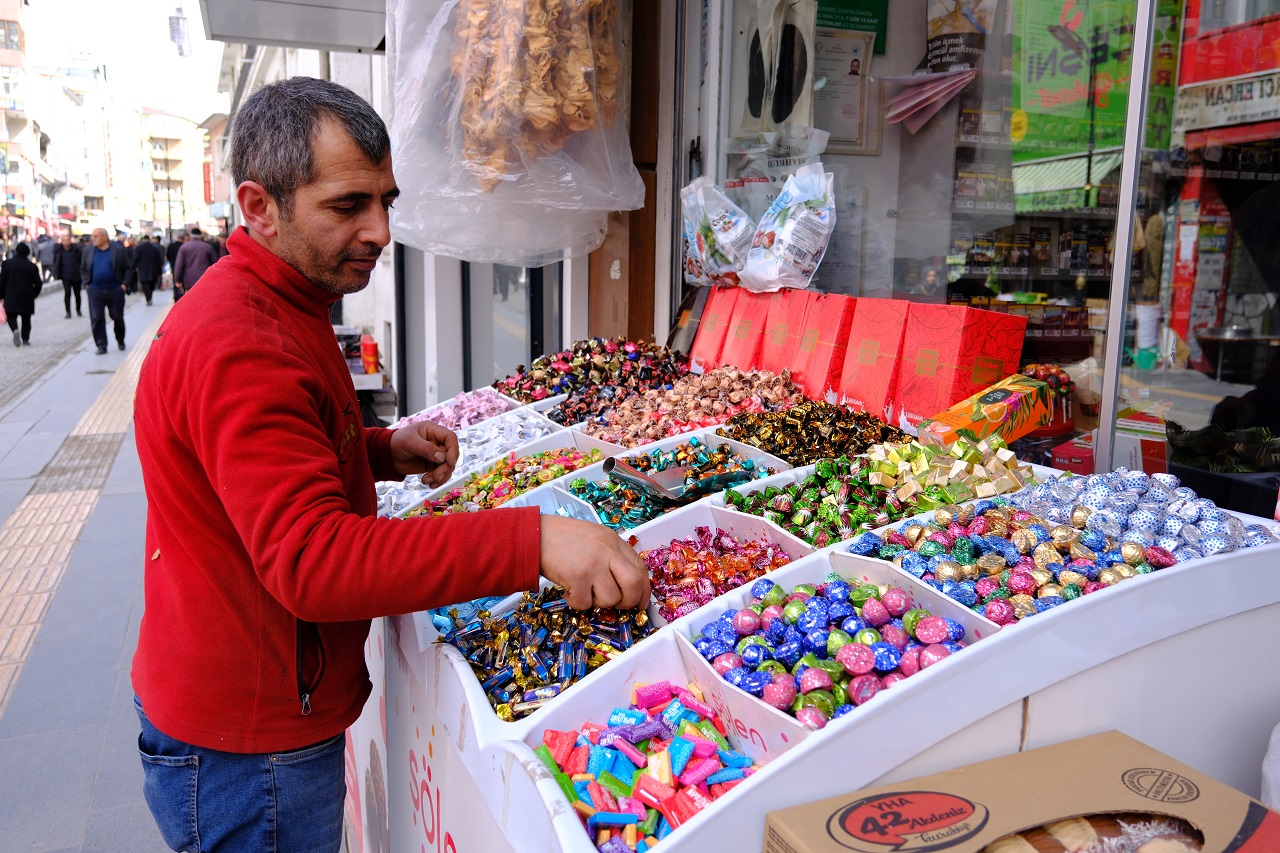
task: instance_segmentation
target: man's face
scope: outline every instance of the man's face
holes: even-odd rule
[[[72,239],[70,235],[63,235],[61,239],[61,245],[65,248],[70,248],[72,244]]]
[[[95,229],[92,234],[92,241],[94,246],[99,249],[106,249],[109,245],[109,239],[104,229]]]
[[[382,249],[390,243],[388,209],[398,194],[389,155],[379,164],[371,163],[339,123],[326,118],[313,141],[315,178],[295,191],[291,218],[277,220],[276,252],[317,286],[340,295],[359,292],[367,286]]]

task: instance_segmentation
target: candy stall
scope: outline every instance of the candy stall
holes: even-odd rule
[[[677,320],[667,341],[589,335],[412,416],[455,428],[462,453],[452,481],[434,490],[413,479],[377,486],[386,524],[421,524],[433,516],[521,505],[607,527],[635,549],[651,575],[653,599],[640,611],[573,611],[554,585],[376,620],[365,651],[375,692],[348,740],[348,807],[364,851],[763,850],[768,812],[1114,729],[1248,795],[1258,795],[1261,758],[1280,717],[1280,664],[1266,651],[1280,642],[1280,523],[1212,498],[1173,461],[1209,444],[1186,436],[1174,417],[1240,450],[1239,433],[1213,433],[1212,390],[1156,351],[1158,311],[1131,312],[1131,282],[1144,280],[1145,302],[1168,306],[1173,269],[1211,241],[1142,224],[1170,173],[1151,146],[1170,130],[1144,105],[1169,82],[1153,75],[1152,44],[1176,44],[1182,3],[1071,2],[1049,16],[1040,3],[849,0],[706,2],[661,4],[666,34],[680,33],[683,94],[662,102],[677,120],[666,235],[659,233],[658,296]],[[555,76],[518,82],[525,96],[497,126],[480,120],[489,80],[432,55],[428,77],[464,100],[462,130],[423,125],[416,113],[399,130],[407,154],[455,159],[447,184],[407,199],[399,228],[415,222],[441,252],[480,228],[469,262],[505,261],[496,233],[542,264],[602,236],[604,216],[636,201],[618,154],[616,21],[606,0],[601,19],[566,20],[579,59],[592,50],[607,79],[580,85],[572,123],[557,125]],[[514,12],[474,2],[438,19],[456,41]],[[530,52],[515,78],[548,68],[540,26],[512,18]],[[463,233],[446,207],[461,197],[475,218]],[[1216,475],[1226,468],[1216,445],[1195,457]]]

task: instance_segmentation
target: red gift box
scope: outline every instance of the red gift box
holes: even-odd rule
[[[914,432],[921,421],[943,411],[1018,370],[1027,319],[1010,314],[956,306],[912,303],[908,311],[901,353],[894,382],[891,420],[895,425]]]
[[[716,368],[722,363],[720,359],[723,346],[740,289],[713,286],[704,307],[690,353],[691,369],[704,372]]]
[[[809,305],[813,293],[807,290],[789,289],[785,288],[770,295],[759,364],[760,369],[778,373],[785,369],[792,369],[795,365]]]
[[[720,364],[735,366],[744,370],[758,368],[768,308],[773,294],[762,294],[740,289],[721,353]]]
[[[864,411],[884,421],[889,422],[895,375],[902,345],[909,302],[900,300],[863,298],[857,301],[850,329],[846,357],[842,368],[838,394],[842,403],[858,411]]]
[[[844,364],[851,323],[855,312],[856,299],[838,294],[811,294],[792,372],[792,380],[801,387],[807,399],[835,401],[841,370]]]

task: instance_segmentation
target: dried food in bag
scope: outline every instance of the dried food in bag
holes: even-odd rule
[[[686,277],[693,270],[701,268],[699,283],[737,285],[751,245],[755,227],[754,221],[718,189],[710,178],[704,176],[696,179],[681,191],[688,240],[692,240],[691,252],[686,261]]]

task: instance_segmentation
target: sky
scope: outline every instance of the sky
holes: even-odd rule
[[[229,96],[216,93],[222,43],[206,41],[198,0],[129,0],[125,3],[104,3],[99,0],[33,0],[24,15],[29,66],[64,65],[69,57],[106,65],[108,83],[117,97],[139,106],[146,106],[200,122],[211,114],[228,109]],[[187,16],[193,55],[181,57],[169,37],[169,18],[180,7]]]

